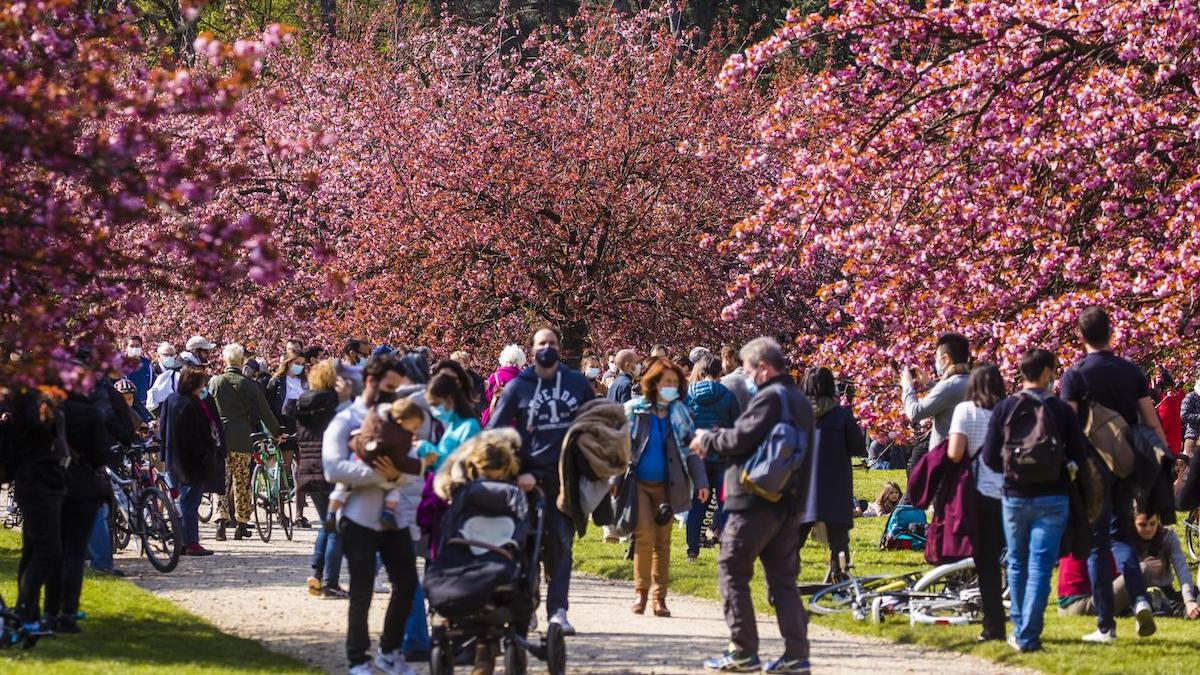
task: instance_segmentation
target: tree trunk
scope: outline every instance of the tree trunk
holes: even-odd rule
[[[320,15],[321,21],[327,35],[331,37],[336,37],[337,13],[337,9],[336,0],[320,0]]]

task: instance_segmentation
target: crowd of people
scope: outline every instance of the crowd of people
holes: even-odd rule
[[[564,363],[558,330],[540,326],[525,345],[505,346],[485,378],[463,350],[436,361],[427,347],[397,348],[352,338],[333,351],[290,339],[273,369],[250,346],[192,336],[182,347],[163,341],[149,359],[138,336],[127,338],[122,368],[102,369],[85,349],[74,355],[74,382],[2,390],[4,457],[25,519],[17,612],[38,631],[75,632],[85,560],[96,570],[115,575],[106,513],[109,492],[102,468],[118,460],[111,448],[155,438],[182,521],[183,554],[212,556],[201,540],[198,511],[204,494],[217,494],[215,540],[253,537],[250,464],[258,433],[274,439],[295,478],[295,527],[317,529],[306,590],[316,597],[348,601],[346,649],[351,674],[413,672],[409,663],[429,658],[430,632],[417,561],[436,557],[442,520],[454,498],[438,476],[505,480],[545,496],[541,561],[547,582],[546,615],[567,635],[575,523],[562,477],[564,439],[582,412],[602,403],[614,406],[627,428],[628,465],[611,480],[611,502],[629,494],[629,531],[605,521],[608,542],[628,541],[635,576],[631,612],[669,618],[672,524],[683,522],[688,562],[719,540],[718,579],[732,643],[704,665],[720,672],[808,673],[807,614],[798,588],[799,552],[820,523],[830,550],[829,570],[843,569],[851,557],[849,532],[857,515],[882,515],[914,497],[892,482],[872,505],[854,500],[851,457],[868,455],[868,444],[833,370],[817,365],[800,371],[770,337],[713,352],[700,346],[674,359],[663,345],[581,355],[578,370]],[[953,474],[967,486],[956,497],[970,502],[934,514],[961,513],[980,579],[985,619],[980,640],[1006,640],[1018,651],[1038,650],[1052,572],[1059,568],[1059,612],[1097,615],[1097,630],[1082,639],[1100,644],[1116,641],[1114,616],[1132,611],[1141,636],[1153,634],[1155,612],[1200,619],[1195,586],[1170,523],[1200,500],[1196,442],[1200,435],[1200,385],[1184,396],[1166,378],[1156,394],[1140,367],[1113,354],[1108,314],[1092,307],[1078,318],[1087,356],[1063,372],[1052,352],[1030,348],[1012,375],[991,364],[973,364],[969,340],[956,333],[941,334],[934,345],[934,381],[919,366],[900,369],[900,405],[916,429],[927,419],[928,437],[914,443],[909,473],[940,463],[970,468]],[[768,495],[746,479],[745,468],[783,425],[796,433],[803,458],[779,494]],[[762,663],[750,586],[756,561],[761,563],[786,649],[778,659]],[[516,429],[521,444],[515,453],[483,452],[471,440],[492,429]],[[390,592],[379,648],[372,657],[367,615],[373,592]],[[475,673],[491,673],[496,650],[481,643],[475,653]],[[1006,565],[1012,607],[1007,616],[1001,596],[1001,564]],[[344,561],[350,587],[339,585]],[[465,448],[479,455],[462,465]]]

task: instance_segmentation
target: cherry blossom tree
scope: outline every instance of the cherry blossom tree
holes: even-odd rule
[[[276,243],[283,256],[293,255],[294,278],[265,289],[236,284],[187,316],[221,316],[213,330],[272,347],[292,333],[331,345],[351,335],[394,344],[491,349],[524,337],[529,327],[546,321],[562,327],[566,349],[577,354],[587,346],[701,342],[711,345],[752,327],[726,325],[719,318],[735,259],[701,243],[728,231],[754,204],[757,173],[740,169],[747,119],[763,112],[764,97],[752,90],[723,96],[713,85],[724,57],[715,47],[694,52],[649,13],[627,21],[600,12],[585,12],[565,27],[539,29],[516,51],[498,43],[501,25],[453,26],[406,30],[384,51],[367,44],[330,41],[312,54],[297,51],[270,61],[271,89],[289,92],[287,104],[271,114],[270,124],[322,131],[327,146],[277,167],[270,181],[276,213]],[[310,172],[322,176],[316,192],[299,194],[294,186]],[[152,316],[146,331],[179,331]],[[278,308],[281,316],[256,309],[264,302]],[[249,101],[243,119],[256,110]]]
[[[6,353],[21,353],[27,358],[0,362],[0,378],[37,376],[52,357],[65,357],[64,345],[92,345],[107,360],[111,320],[144,310],[147,292],[157,288],[201,295],[236,277],[268,281],[279,273],[276,255],[268,240],[269,221],[248,212],[203,213],[217,188],[240,178],[243,167],[224,160],[245,137],[235,128],[220,136],[200,136],[187,130],[208,120],[228,119],[259,73],[265,48],[286,39],[286,32],[273,25],[260,40],[224,44],[201,37],[196,43],[200,66],[186,69],[168,58],[153,68],[130,11],[113,6],[100,12],[89,2],[50,0],[34,3],[0,0],[0,159],[0,345]]]
[[[1006,0],[917,4],[901,0],[842,0],[822,14],[792,14],[775,35],[728,60],[720,77],[723,90],[737,93],[763,72],[783,70],[799,56],[815,68],[784,78],[770,112],[758,121],[760,145],[748,155],[748,163],[775,162],[784,167],[757,207],[722,245],[738,252],[746,266],[726,316],[757,323],[750,300],[816,268],[831,271],[820,281],[818,310],[781,327],[806,362],[827,364],[871,395],[859,409],[870,418],[897,418],[896,364],[929,365],[936,332],[959,329],[973,339],[978,359],[996,360],[1011,374],[1018,354],[1030,345],[1052,347],[1067,363],[1079,353],[1073,325],[1082,307],[1097,303],[1110,309],[1117,325],[1117,350],[1138,361],[1196,363],[1200,264],[1197,79],[1200,3]]]

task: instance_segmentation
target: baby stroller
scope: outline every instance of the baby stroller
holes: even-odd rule
[[[909,550],[920,551],[924,549],[926,542],[926,535],[927,519],[924,511],[911,506],[900,504],[892,511],[881,534],[879,546],[880,550]]]
[[[473,481],[458,489],[442,522],[442,532],[436,557],[426,566],[424,588],[434,616],[431,643],[430,675],[452,675],[455,663],[455,646],[484,642],[502,645],[505,673],[520,675],[527,671],[528,653],[546,662],[550,675],[563,675],[566,671],[565,639],[559,624],[550,623],[542,639],[534,641],[526,636],[530,622],[540,602],[538,570],[545,496],[538,489],[528,497],[513,484],[496,481]]]

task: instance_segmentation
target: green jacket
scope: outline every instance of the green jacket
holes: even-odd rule
[[[229,367],[221,374],[211,378],[208,385],[209,392],[216,404],[223,428],[229,452],[248,453],[253,449],[250,439],[251,433],[260,431],[264,423],[269,432],[276,437],[281,434],[281,428],[268,403],[262,387],[254,381],[244,376],[238,368]]]

